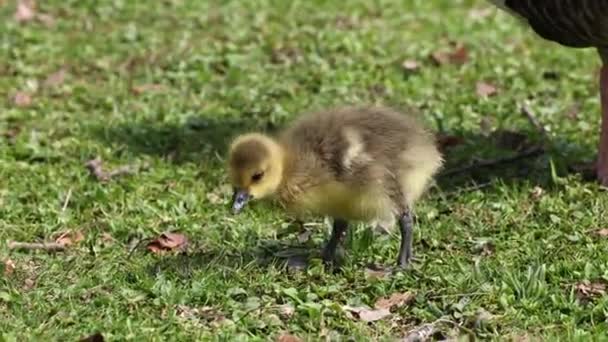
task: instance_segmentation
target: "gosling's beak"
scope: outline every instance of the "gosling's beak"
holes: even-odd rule
[[[243,208],[246,204],[250,198],[250,197],[249,193],[245,190],[235,190],[233,198],[233,201],[232,210],[234,214],[238,214]]]

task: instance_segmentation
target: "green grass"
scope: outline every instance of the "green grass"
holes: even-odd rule
[[[584,340],[606,338],[607,297],[577,298],[575,284],[608,281],[607,240],[592,232],[608,226],[608,194],[597,185],[567,171],[570,164],[590,160],[596,152],[599,112],[596,72],[600,62],[594,51],[568,49],[542,40],[511,18],[495,10],[473,21],[469,16],[471,9],[491,8],[485,1],[438,1],[356,0],[347,2],[258,0],[254,1],[40,1],[39,10],[56,18],[52,28],[38,22],[14,23],[12,2],[0,6],[0,98],[0,180],[0,260],[12,259],[17,268],[0,279],[0,335],[2,340],[74,340],[100,330],[109,340],[268,340],[286,331],[306,340],[332,339],[379,340],[401,337],[409,330],[442,317],[454,321],[483,339],[500,339],[525,335],[541,339]],[[294,227],[281,211],[265,204],[254,205],[239,217],[230,216],[223,192],[225,144],[234,135],[249,129],[274,130],[301,112],[348,103],[375,103],[418,108],[430,128],[465,138],[465,143],[446,150],[447,170],[468,163],[475,158],[493,158],[511,153],[485,137],[479,123],[489,117],[493,128],[522,132],[533,142],[542,138],[518,110],[525,100],[550,132],[549,152],[538,158],[441,179],[418,206],[415,252],[419,259],[414,269],[383,279],[370,279],[364,269],[370,263],[392,263],[397,254],[398,236],[374,234],[364,224],[351,229],[345,248],[347,257],[342,274],[326,273],[315,256],[305,271],[288,270],[276,253],[301,245],[315,254],[327,236],[329,227],[320,218],[309,242],[299,244]],[[348,317],[340,308],[345,305],[373,304],[377,298],[406,290],[416,292],[416,300],[383,320],[366,324]],[[155,256],[140,248],[129,256],[129,243],[170,230],[187,234],[192,244],[187,255]],[[62,253],[9,252],[6,241],[43,241],[64,230],[82,230],[86,240]],[[149,163],[149,169],[102,184],[91,178],[83,164],[97,155],[110,167],[133,163]],[[451,49],[450,41],[466,44],[470,58],[465,64],[436,66],[427,57],[436,50]],[[498,85],[499,95],[488,98],[476,96],[475,85],[481,80]],[[32,106],[18,108],[9,99],[17,91],[32,92]],[[63,84],[45,87],[44,79],[64,66],[68,68]],[[162,89],[135,95],[131,88],[147,84],[162,84]],[[278,314],[278,305],[291,304],[296,310],[289,319]],[[417,72],[404,72],[401,62],[412,59],[421,65]],[[493,315],[484,325],[474,325],[480,309]],[[442,334],[466,334],[467,330],[441,325]],[[577,119],[566,115],[575,104],[579,106]],[[545,190],[539,199],[531,194],[537,185]],[[493,247],[483,254],[477,247],[484,244]],[[103,243],[104,232],[116,241]]]

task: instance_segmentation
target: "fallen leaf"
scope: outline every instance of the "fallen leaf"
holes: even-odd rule
[[[48,27],[52,27],[54,25],[55,21],[55,20],[51,15],[42,13],[38,13],[36,16],[36,19],[44,25]]]
[[[36,16],[35,8],[36,4],[34,0],[19,0],[17,3],[16,10],[13,17],[18,23],[27,22],[33,20]]]
[[[486,82],[480,81],[476,83],[476,94],[481,97],[488,97],[497,94],[498,90],[495,85]]]
[[[98,332],[94,334],[79,340],[81,342],[103,342],[104,340],[104,338],[102,334]]]
[[[141,170],[149,168],[149,165],[145,163],[141,165],[127,164],[129,165],[123,165],[109,171],[105,171],[103,168],[103,162],[99,156],[93,159],[86,162],[85,166],[89,171],[97,180],[101,182],[105,182],[115,177],[123,175],[134,174]]]
[[[493,320],[495,318],[493,314],[482,308],[479,308],[476,313],[476,315],[474,325],[477,329],[482,329],[487,326],[487,324]]]
[[[606,294],[606,284],[599,282],[590,282],[586,280],[582,282],[575,285],[576,294],[579,299],[583,300],[587,300],[594,297],[602,296]]]
[[[436,324],[432,323],[427,323],[429,324],[424,324],[409,331],[407,335],[400,341],[405,342],[411,342],[428,341],[434,335],[437,330],[436,328]]]
[[[495,245],[492,241],[485,239],[479,239],[474,242],[474,245],[472,249],[474,253],[477,253],[483,256],[488,256],[493,254],[495,249]]]
[[[279,47],[272,50],[271,58],[271,62],[275,64],[290,64],[297,63],[302,61],[303,57],[301,50],[297,48],[289,47]]]
[[[403,293],[394,293],[387,298],[381,298],[377,300],[374,306],[377,309],[385,309],[390,310],[391,308],[404,306],[412,302],[415,298],[415,294],[411,292],[405,292]]]
[[[565,116],[571,120],[575,121],[578,120],[579,116],[580,108],[580,104],[576,103],[575,103],[566,111]]]
[[[182,251],[186,249],[188,244],[188,241],[186,236],[182,234],[178,233],[167,232],[162,234],[156,239],[152,241],[147,245],[147,249],[152,252],[157,254],[166,251],[171,251],[173,250]]]
[[[418,70],[420,67],[419,63],[415,60],[406,60],[401,64],[402,68],[406,71],[410,71],[410,72]]]
[[[17,127],[12,127],[14,128],[11,128],[6,131],[2,132],[2,134],[1,135],[12,143],[14,143],[14,142],[16,138],[19,134],[21,132],[21,128]]]
[[[344,306],[343,309],[352,314],[353,314],[361,320],[365,322],[371,322],[379,320],[391,315],[390,310],[386,309],[379,309],[375,310],[366,308],[364,307],[360,307]]]
[[[56,87],[62,84],[64,81],[67,74],[67,68],[63,67],[62,68],[48,76],[42,84],[46,87]]]
[[[177,316],[183,319],[200,322],[206,324],[204,325],[210,324],[216,326],[227,320],[226,317],[218,310],[214,308],[209,306],[197,307],[192,307],[185,305],[177,305],[176,310]]]
[[[535,186],[531,191],[531,197],[536,200],[540,199],[544,194],[544,192],[545,192],[543,188],[539,186]]]
[[[480,123],[480,130],[482,134],[486,137],[490,135],[490,134],[494,128],[495,124],[495,121],[493,117],[489,116],[485,116],[481,118]]]
[[[113,236],[106,232],[103,232],[101,235],[101,241],[105,244],[111,244],[115,242],[115,240],[113,237]]]
[[[312,235],[312,231],[310,230],[306,230],[297,235],[297,239],[299,243],[304,243],[310,240],[310,238]]]
[[[28,290],[32,289],[35,285],[35,280],[31,278],[26,278],[24,282],[23,289],[27,291]]]
[[[76,244],[84,240],[84,236],[82,232],[78,231],[68,231],[66,232],[60,233],[58,237],[55,239],[55,243],[56,243],[63,246],[68,246]]]
[[[221,186],[206,194],[206,199],[212,204],[216,205],[225,204],[231,201],[232,193],[232,188],[229,184],[225,184]]]
[[[390,270],[371,268],[369,268],[369,267],[365,269],[365,273],[367,277],[374,279],[379,279],[386,278],[391,273]]]
[[[470,19],[475,20],[479,20],[483,19],[487,17],[493,13],[493,9],[491,7],[488,7],[484,8],[474,8],[469,11],[468,15]]]
[[[279,306],[278,307],[278,313],[285,318],[288,318],[292,316],[295,312],[295,308],[290,304],[284,304]]]
[[[603,237],[608,237],[608,228],[604,228],[597,230],[595,233],[600,236]]]
[[[32,100],[31,95],[27,93],[22,91],[17,91],[12,97],[11,101],[15,107],[21,108],[28,107],[32,104]]]
[[[437,51],[432,53],[431,56],[432,61],[439,66],[444,65],[449,63],[451,64],[460,65],[466,63],[468,60],[468,50],[465,46],[461,44],[456,44],[453,51]]]
[[[9,276],[14,273],[15,267],[15,266],[14,262],[10,259],[6,259],[4,262],[4,273],[3,271],[4,276]]]
[[[463,144],[465,141],[463,137],[452,135],[442,134],[440,134],[436,137],[437,143],[441,149],[446,149],[446,148],[455,146]]]
[[[335,19],[335,24],[338,29],[352,29],[356,27],[357,22],[355,18],[348,16],[342,15],[338,15]]]
[[[166,90],[165,86],[164,86],[160,84],[141,84],[143,85],[134,86],[131,90],[133,94],[138,95],[149,92],[160,92]]]
[[[300,342],[303,341],[299,338],[293,335],[287,334],[282,334],[277,338],[277,342]]]

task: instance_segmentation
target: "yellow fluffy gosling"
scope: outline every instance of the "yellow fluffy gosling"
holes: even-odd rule
[[[345,234],[349,221],[391,221],[398,218],[401,236],[401,244],[397,264],[400,268],[408,266],[412,257],[412,223],[411,208],[424,191],[442,164],[442,158],[435,144],[434,137],[412,117],[384,107],[344,107],[303,115],[277,137],[272,137],[257,133],[250,133],[237,137],[230,147],[228,164],[231,181],[235,190],[232,210],[237,214],[250,199],[275,198],[290,212],[298,217],[308,214],[331,216],[333,220],[333,232],[323,251],[323,259],[327,262],[334,262],[337,247]]]

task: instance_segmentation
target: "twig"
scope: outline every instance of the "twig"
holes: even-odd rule
[[[98,180],[102,182],[106,182],[115,177],[124,175],[133,174],[137,173],[143,169],[147,169],[149,166],[146,162],[142,165],[133,165],[135,164],[124,165],[117,168],[106,172],[103,168],[103,162],[100,157],[96,157],[96,158],[88,161],[85,165],[92,175]]]
[[[431,323],[424,324],[410,331],[400,342],[419,342],[429,340],[437,331],[437,326],[441,323],[448,323],[470,335],[470,336],[474,336],[474,332],[471,330],[451,320],[442,317]]]
[[[69,189],[63,204],[62,207],[61,211],[64,212],[66,210],[70,200],[72,193],[72,188],[69,188]]]
[[[63,244],[51,242],[39,243],[31,243],[11,241],[8,244],[8,248],[11,250],[43,250],[51,252],[58,251],[65,251],[65,245]]]
[[[127,259],[130,259],[135,250],[137,250],[143,242],[148,242],[152,240],[151,238],[141,238],[143,239],[133,240],[129,245],[129,251],[127,257]]]
[[[499,165],[504,164],[515,162],[523,159],[532,158],[543,154],[546,150],[541,146],[534,146],[513,156],[509,157],[500,158],[487,160],[483,160],[463,167],[447,170],[439,175],[442,177],[450,176],[462,173],[467,172],[474,169],[481,168],[494,167]]]
[[[542,125],[534,114],[533,112],[527,104],[524,104],[521,109],[522,113],[526,116],[530,123],[540,132],[543,137],[544,141],[548,138],[548,134],[546,130],[543,125]]]

